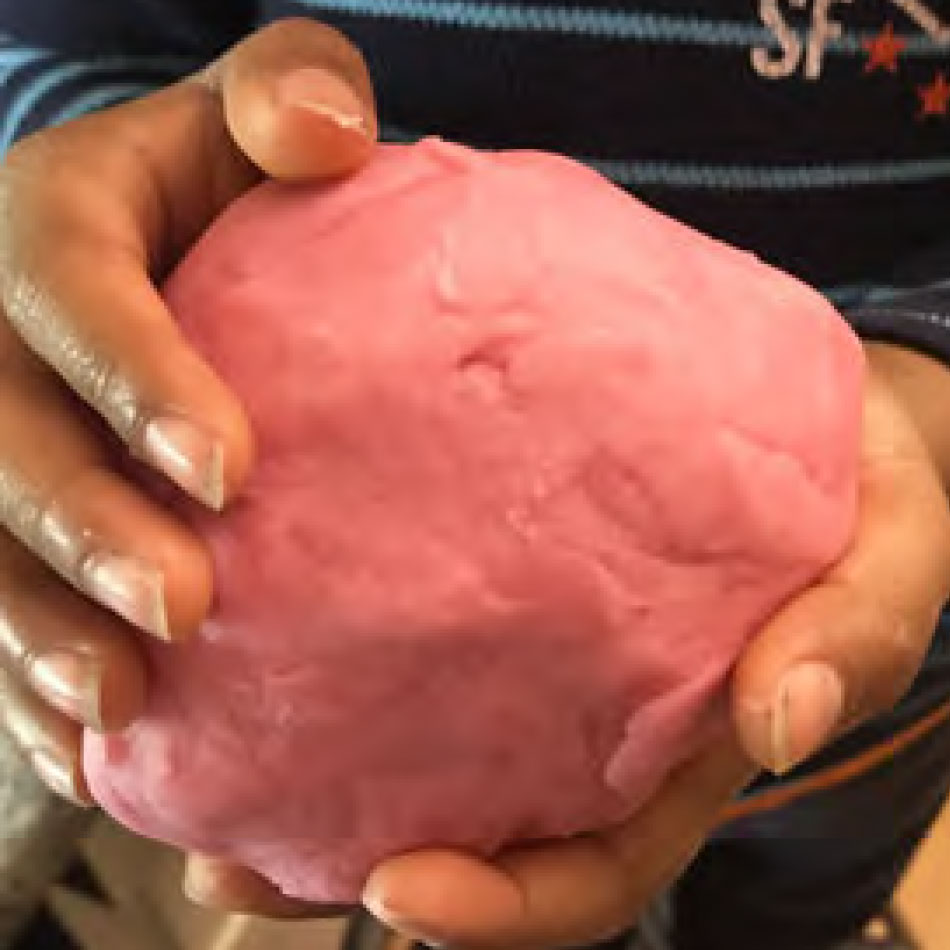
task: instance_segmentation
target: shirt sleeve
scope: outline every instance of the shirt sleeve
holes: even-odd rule
[[[0,156],[21,136],[153,91],[199,68],[253,26],[254,4],[233,0],[226,3],[203,3],[192,0],[99,0],[94,4],[78,4],[73,0],[0,0]]]
[[[916,258],[896,273],[892,286],[867,293],[863,298],[844,310],[844,314],[859,335],[866,339],[901,344],[941,360],[950,366],[950,244],[936,248]]]

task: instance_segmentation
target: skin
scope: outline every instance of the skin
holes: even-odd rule
[[[360,55],[338,33],[308,20],[280,22],[255,34],[194,77],[144,99],[32,136],[14,147],[0,172],[0,289],[6,320],[0,322],[0,520],[8,530],[0,539],[0,717],[48,783],[76,801],[89,800],[78,759],[81,724],[110,731],[131,722],[142,708],[146,682],[138,645],[145,636],[185,639],[196,631],[212,599],[209,554],[191,531],[125,480],[116,462],[128,451],[214,508],[227,506],[253,464],[253,437],[238,401],[181,338],[154,285],[224,205],[266,175],[293,181],[334,177],[357,168],[372,152],[376,126],[369,77]],[[735,795],[759,767],[784,771],[838,733],[895,703],[917,671],[950,588],[950,521],[945,490],[950,474],[950,372],[929,358],[888,345],[869,345],[858,528],[852,548],[827,576],[776,615],[747,650],[736,669],[732,690],[735,730],[674,773],[647,808],[619,828],[565,842],[512,850],[489,863],[449,851],[418,852],[384,862],[368,880],[363,902],[376,915],[412,937],[472,948],[547,948],[588,943],[629,925],[647,901],[681,872]],[[288,900],[253,872],[195,854],[189,860],[185,888],[200,902],[251,913],[290,917],[341,912]],[[788,675],[803,664],[797,703]]]

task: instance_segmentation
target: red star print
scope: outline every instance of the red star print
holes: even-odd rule
[[[944,72],[940,71],[936,75],[932,83],[926,86],[918,86],[918,94],[921,100],[921,110],[918,117],[922,119],[928,116],[946,116],[950,105],[950,85]]]
[[[893,24],[889,21],[876,37],[862,40],[862,45],[868,53],[868,58],[863,71],[869,73],[881,68],[893,73],[897,73],[899,54],[907,47],[907,41],[894,34]]]

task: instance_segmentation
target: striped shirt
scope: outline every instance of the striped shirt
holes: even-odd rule
[[[483,146],[528,146],[566,152],[592,164],[663,211],[766,258],[848,303],[869,287],[886,288],[906,261],[945,240],[943,209],[950,203],[950,2],[944,0],[683,0],[578,0],[560,4],[483,0],[229,0],[100,0],[80,5],[64,0],[0,0],[0,150],[23,133],[138,94],[198,66],[259,23],[288,13],[310,13],[344,29],[365,52],[376,81],[385,136],[395,138],[433,133]]]
[[[144,93],[194,70],[253,28],[283,15],[312,15],[341,28],[364,51],[374,76],[384,137],[405,140],[431,133],[485,147],[532,147],[566,153],[589,163],[657,208],[724,240],[750,250],[824,290],[864,334],[901,342],[950,359],[950,0],[565,0],[559,3],[477,0],[0,0],[0,152],[24,134]],[[893,716],[868,727],[880,739],[932,709],[950,690],[950,636],[939,636],[914,694]]]

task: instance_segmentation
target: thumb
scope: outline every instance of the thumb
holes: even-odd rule
[[[377,132],[373,94],[368,70],[360,53],[340,32],[306,17],[281,20],[248,37],[205,71],[203,79],[221,93],[228,130],[238,146],[266,175],[287,181],[337,176],[355,170],[371,155]]]
[[[891,707],[910,685],[932,638],[950,580],[950,517],[942,486],[923,444],[903,410],[882,384],[871,382],[866,399],[858,520],[854,540],[846,556],[817,584],[790,602],[762,631],[740,659],[733,680],[733,714],[745,750],[763,767],[780,774],[794,767],[839,732]]]

